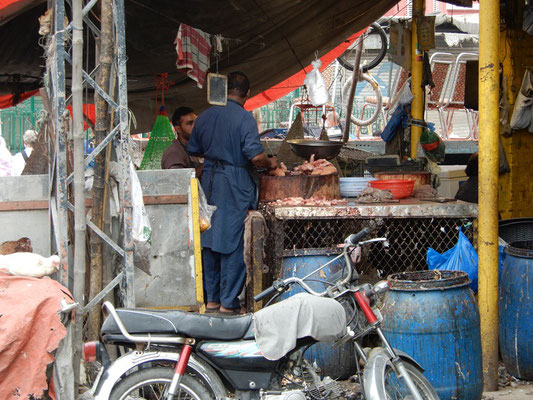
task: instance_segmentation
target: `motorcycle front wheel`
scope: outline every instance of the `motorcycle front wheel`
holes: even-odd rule
[[[387,365],[384,372],[384,379],[386,396],[386,400],[410,400],[414,398],[410,392],[404,380],[399,376],[391,365]],[[418,368],[407,361],[404,360],[403,363],[408,373],[419,392],[423,400],[439,400],[438,395],[433,387]]]
[[[111,392],[110,400],[162,400],[166,399],[166,394],[174,373],[173,368],[156,367],[141,370],[133,373],[124,378]],[[184,375],[180,383],[179,394],[174,398],[177,400],[205,400],[213,398],[207,389],[199,382],[191,376]]]

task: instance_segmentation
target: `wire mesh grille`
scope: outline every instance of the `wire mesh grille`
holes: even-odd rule
[[[439,252],[443,252],[454,246],[458,238],[458,228],[462,227],[463,231],[468,238],[473,242],[474,231],[471,219],[465,218],[375,218],[371,219],[303,219],[281,220],[271,219],[269,223],[271,233],[268,243],[270,258],[270,264],[275,270],[279,270],[284,255],[288,255],[292,250],[326,248],[333,248],[342,243],[348,235],[359,231],[365,227],[369,227],[372,231],[370,237],[386,237],[388,241],[388,247],[381,243],[371,244],[364,247],[362,261],[357,267],[364,280],[373,281],[397,272],[427,269],[426,258],[427,249],[430,247]]]

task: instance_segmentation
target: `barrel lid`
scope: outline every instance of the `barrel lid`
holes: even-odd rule
[[[430,271],[415,271],[398,273],[390,275],[388,279],[391,286],[391,290],[406,291],[425,291],[438,289],[442,290],[461,287],[469,284],[470,280],[465,272],[459,271],[450,271],[432,270]]]
[[[511,243],[505,248],[505,252],[510,255],[520,257],[529,258],[533,258],[533,241],[516,241]]]
[[[317,256],[334,256],[338,255],[342,253],[342,248],[307,248],[305,249],[300,249],[284,250],[282,256],[285,257],[296,257]]]

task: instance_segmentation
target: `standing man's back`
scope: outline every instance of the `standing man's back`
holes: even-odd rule
[[[240,306],[237,297],[244,284],[246,270],[243,258],[243,248],[244,220],[249,209],[256,208],[256,186],[250,174],[251,165],[266,168],[277,168],[277,160],[267,158],[259,139],[256,121],[250,113],[243,109],[243,105],[249,93],[249,80],[242,72],[235,72],[228,75],[228,102],[226,106],[215,106],[202,113],[197,119],[187,148],[190,154],[203,155],[205,159],[201,183],[209,204],[216,205],[217,209],[212,218],[212,227],[202,234],[204,274],[208,310],[219,310],[223,312],[238,312]]]

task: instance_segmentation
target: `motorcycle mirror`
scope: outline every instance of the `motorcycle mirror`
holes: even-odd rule
[[[387,280],[383,280],[378,282],[373,286],[372,293],[373,294],[375,295],[384,293],[390,289],[390,284]]]

